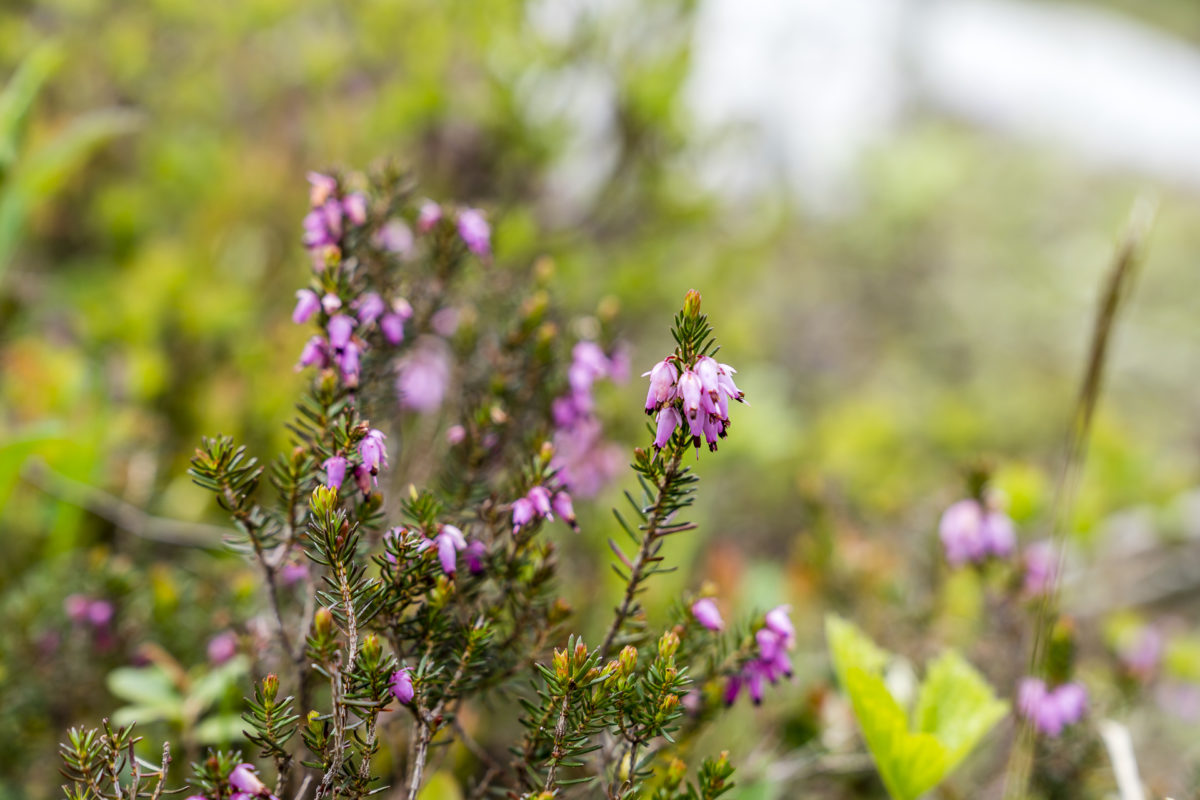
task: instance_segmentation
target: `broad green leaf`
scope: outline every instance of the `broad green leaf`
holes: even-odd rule
[[[193,714],[203,712],[233,687],[248,670],[249,662],[245,656],[239,655],[231,659],[226,663],[212,669],[194,681],[187,695],[186,701],[192,708]]]
[[[213,715],[203,720],[194,730],[194,737],[199,744],[206,745],[225,745],[245,739],[244,729],[247,724],[237,715],[229,714]]]
[[[915,730],[911,730],[907,713],[887,689],[882,672],[890,657],[852,624],[832,615],[826,619],[827,637],[835,671],[850,700],[856,717],[885,787],[894,800],[914,800],[938,785],[1007,711],[1007,705],[997,699],[982,677],[955,652],[947,652],[932,664],[927,678],[918,692]]]
[[[998,699],[982,676],[955,651],[946,651],[929,666],[926,677],[919,691],[916,708],[916,726],[918,731],[934,735],[948,750],[947,771],[952,770],[960,763],[986,734],[1008,711],[1008,704]]]
[[[155,719],[168,719],[177,720],[182,717],[183,701],[168,675],[156,665],[142,668],[124,667],[113,670],[107,677],[107,685],[110,692],[140,710],[145,709],[155,715]]]

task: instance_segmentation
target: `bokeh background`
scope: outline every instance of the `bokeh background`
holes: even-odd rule
[[[556,298],[581,315],[616,302],[622,335],[646,367],[668,346],[667,323],[687,288],[698,288],[749,399],[719,457],[703,460],[698,534],[669,546],[684,569],[657,588],[660,609],[681,590],[711,579],[734,610],[792,602],[810,666],[761,709],[737,708],[712,743],[733,742],[743,798],[789,797],[809,771],[814,740],[828,748],[850,723],[813,699],[827,687],[819,623],[826,610],[846,612],[890,647],[918,659],[940,643],[972,649],[983,602],[971,575],[946,577],[934,536],[938,513],[964,491],[964,469],[986,460],[1026,541],[1045,536],[1057,468],[1102,277],[1134,197],[1150,191],[1160,208],[1134,299],[1119,329],[1072,527],[1074,573],[1105,592],[1068,594],[1068,607],[1100,643],[1113,627],[1151,620],[1171,634],[1162,676],[1137,702],[1119,705],[1150,785],[1178,793],[1200,766],[1200,640],[1197,626],[1200,409],[1200,6],[1192,0],[962,0],[542,0],[363,0],[355,3],[279,0],[9,0],[0,11],[0,77],[8,79],[7,110],[43,75],[22,125],[0,117],[0,799],[56,795],[55,743],[66,728],[127,706],[119,672],[156,646],[183,669],[204,669],[209,638],[246,627],[262,600],[253,572],[219,546],[219,511],[184,472],[201,435],[230,433],[264,456],[287,446],[286,419],[303,380],[291,370],[304,336],[287,316],[307,269],[299,238],[309,170],[395,158],[412,167],[430,197],[466,199],[490,210],[504,261],[554,260]],[[597,631],[616,588],[603,561],[616,489],[586,509],[564,582],[585,631]],[[248,683],[244,666],[224,671],[180,723],[159,722],[150,733],[219,742]],[[641,440],[638,382],[605,390],[605,418],[616,439]],[[117,620],[104,640],[70,620],[63,602],[72,593],[108,599]],[[851,762],[839,792],[878,793],[867,768]],[[449,774],[438,776],[428,797],[459,796]]]

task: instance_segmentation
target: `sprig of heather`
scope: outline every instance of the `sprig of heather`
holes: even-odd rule
[[[683,462],[684,455],[694,446],[698,453],[701,435],[708,440],[710,450],[716,451],[716,441],[728,434],[728,399],[744,402],[744,395],[732,381],[733,368],[716,362],[712,357],[718,350],[707,316],[700,313],[701,297],[694,289],[686,295],[683,308],[675,317],[672,333],[677,345],[674,351],[644,375],[651,379],[646,401],[647,413],[658,413],[652,453],[642,448],[635,449],[634,467],[642,493],[640,501],[625,493],[637,521],[633,526],[617,510],[613,511],[619,523],[637,550],[631,559],[612,538],[608,541],[619,562],[612,566],[627,585],[599,651],[605,655],[641,612],[637,599],[649,577],[663,570],[659,553],[666,537],[695,529],[693,524],[674,520],[679,512],[692,504],[697,478]]]

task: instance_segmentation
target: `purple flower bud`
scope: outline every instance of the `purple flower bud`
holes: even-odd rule
[[[441,207],[436,203],[430,200],[424,200],[420,207],[417,220],[417,227],[419,232],[426,233],[433,229],[441,219],[442,215]]]
[[[729,677],[724,694],[724,701],[726,706],[731,706],[736,700],[740,692],[742,685],[742,679],[740,674]]]
[[[306,343],[302,351],[298,362],[295,368],[297,372],[305,367],[317,364],[324,364],[326,361],[326,342],[324,338],[319,336],[313,336]]]
[[[532,503],[538,516],[552,519],[552,514],[551,497],[549,492],[544,486],[534,486],[529,491],[526,496],[528,500]]]
[[[677,368],[670,362],[665,360],[655,364],[643,377],[649,376],[650,380],[645,409],[648,414],[673,399],[678,375]]]
[[[357,379],[359,372],[360,364],[359,360],[360,348],[354,341],[350,341],[345,345],[337,359],[340,370],[346,383],[352,386],[357,385]]]
[[[460,314],[458,310],[452,307],[447,307],[440,310],[433,314],[430,320],[430,325],[432,329],[436,334],[445,338],[449,338],[453,336],[458,327]]]
[[[782,639],[786,647],[790,648],[794,642],[795,636],[795,630],[789,615],[791,605],[780,605],[767,612],[765,619],[766,627]]]
[[[371,491],[373,480],[377,485],[377,481],[373,476],[370,470],[364,465],[360,464],[355,467],[353,471],[353,476],[356,484],[359,489],[364,495],[368,495]]]
[[[292,320],[297,324],[302,324],[312,317],[321,307],[321,302],[316,293],[308,289],[301,289],[296,292],[297,302],[292,315]]]
[[[310,192],[310,205],[314,208],[324,205],[337,191],[337,182],[335,178],[316,172],[309,172],[307,178],[311,185]]]
[[[456,526],[443,524],[440,528],[436,540],[439,558],[443,571],[447,574],[455,573],[456,568],[456,553],[466,548],[466,541],[461,531]]]
[[[404,320],[400,315],[393,313],[386,313],[380,321],[380,328],[386,341],[392,345],[398,345],[404,340]]]
[[[965,563],[980,561],[987,555],[987,547],[983,538],[983,509],[975,499],[965,499],[952,504],[943,514],[939,524],[939,535],[942,542],[947,560],[953,566],[959,566]]]
[[[415,692],[409,668],[404,667],[392,674],[390,681],[391,694],[401,703],[406,705],[411,703],[415,695]]]
[[[554,496],[552,502],[554,511],[574,530],[578,530],[578,526],[574,512],[572,500],[569,494],[565,491],[560,490]]]
[[[361,325],[365,326],[369,325],[386,312],[386,305],[380,296],[376,293],[370,292],[359,298],[355,305],[358,319]]]
[[[89,603],[87,610],[87,618],[89,623],[98,629],[106,626],[112,621],[114,614],[114,609],[113,604],[105,600],[94,600]]]
[[[685,416],[690,419],[695,419],[699,413],[702,385],[698,376],[692,370],[685,370],[678,380],[676,387],[678,395],[683,401],[683,408]],[[698,435],[694,428],[693,435]]]
[[[521,528],[531,522],[536,517],[536,510],[533,503],[529,499],[522,497],[513,502],[512,510],[513,534],[517,533]]]
[[[1063,684],[1050,690],[1042,680],[1030,677],[1022,680],[1018,688],[1017,699],[1018,711],[1025,719],[1029,720],[1041,734],[1051,737],[1057,737],[1065,727],[1076,723],[1081,720],[1086,712],[1087,694],[1083,686],[1073,682]]]
[[[366,223],[367,217],[367,204],[366,197],[360,193],[353,193],[348,195],[343,199],[342,208],[347,218],[355,225],[360,226]]]
[[[466,438],[466,429],[461,425],[453,425],[447,429],[445,435],[447,443],[452,446],[459,444]]]
[[[392,219],[385,223],[375,236],[374,243],[380,249],[406,257],[412,253],[414,245],[414,238],[410,227],[400,219]]]
[[[283,566],[280,572],[281,581],[286,586],[291,586],[306,579],[309,573],[307,565],[303,563],[290,563]]]
[[[702,598],[695,601],[691,607],[692,614],[701,625],[711,631],[719,631],[723,629],[724,623],[715,602],[710,598]]]
[[[229,782],[232,787],[240,791],[253,795],[269,795],[268,789],[256,774],[256,769],[252,764],[243,763],[233,769],[229,776]]]
[[[663,408],[658,414],[656,434],[653,446],[660,451],[670,440],[674,432],[681,422],[681,418],[679,412],[672,404]]]
[[[401,406],[425,413],[432,412],[441,406],[449,382],[450,367],[446,354],[441,348],[430,346],[417,348],[399,364],[396,386]]]
[[[736,385],[731,376],[738,371],[727,364],[718,364],[718,384],[720,389],[723,394],[731,398],[744,403],[744,394]]]
[[[1025,593],[1032,596],[1040,595],[1052,589],[1056,578],[1057,568],[1057,557],[1052,543],[1048,539],[1031,544],[1026,547],[1023,558],[1025,571],[1023,588]]]
[[[226,663],[236,655],[237,649],[237,638],[231,631],[226,631],[214,636],[207,644],[207,657],[211,664],[218,665]]]
[[[468,568],[472,575],[481,575],[485,570],[485,560],[487,552],[486,546],[480,541],[476,540],[469,543],[465,551],[465,557],[467,561]]]
[[[384,443],[386,436],[377,429],[371,429],[365,437],[359,442],[358,451],[364,465],[372,474],[376,474],[380,469],[388,466],[386,450]]]
[[[715,400],[719,391],[719,365],[714,359],[708,356],[703,356],[696,360],[694,370],[700,381],[702,391]]]
[[[64,603],[64,609],[69,619],[76,623],[82,623],[86,621],[88,616],[88,610],[91,602],[89,598],[81,594],[72,594],[65,598]]]
[[[355,322],[351,317],[341,314],[332,317],[329,321],[327,326],[330,344],[335,350],[339,350],[345,347],[350,341]]]
[[[473,208],[463,208],[458,215],[458,232],[469,250],[477,256],[486,257],[490,255],[490,227],[482,212]]]
[[[347,460],[341,456],[334,456],[325,460],[322,465],[327,475],[326,486],[332,489],[339,489],[344,481],[347,468]]]

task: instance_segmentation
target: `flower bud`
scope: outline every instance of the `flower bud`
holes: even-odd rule
[[[577,667],[581,666],[586,659],[588,654],[588,650],[586,644],[581,640],[576,644],[573,656],[573,666]]]
[[[361,652],[364,663],[369,667],[375,666],[378,662],[381,652],[380,640],[376,634],[372,633],[366,636],[363,640],[361,648]]]
[[[686,774],[686,763],[677,758],[673,758],[668,766],[666,774],[666,783],[668,788],[675,789],[681,784]]]
[[[565,649],[555,649],[553,656],[554,673],[559,680],[566,680],[569,675],[569,669],[567,653]]]
[[[325,607],[321,607],[316,612],[314,616],[314,631],[318,638],[326,638],[331,634],[333,627],[333,617],[331,611]]]
[[[696,290],[692,289],[687,292],[684,300],[683,309],[685,316],[694,318],[699,315],[701,306],[701,294]]]
[[[679,646],[680,642],[678,635],[672,631],[667,631],[661,637],[658,644],[658,649],[659,657],[665,659],[669,659],[673,657]]]
[[[660,713],[664,716],[671,714],[677,707],[679,703],[679,699],[677,695],[673,694],[667,694],[660,703]]]
[[[269,703],[273,702],[277,696],[279,685],[279,680],[277,674],[271,673],[266,676],[262,682],[262,692],[264,699]]]
[[[622,650],[619,656],[619,661],[621,670],[624,675],[631,674],[636,667],[638,659],[638,651],[633,645],[627,645]]]

